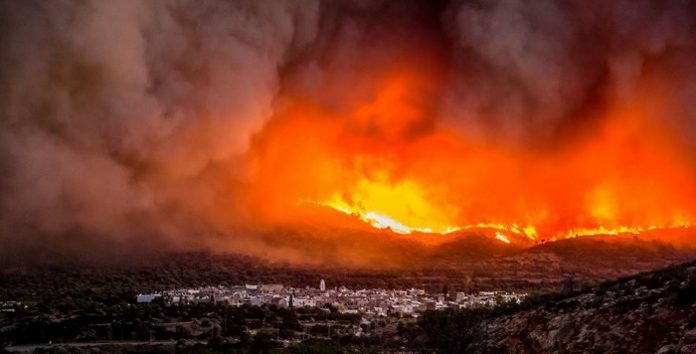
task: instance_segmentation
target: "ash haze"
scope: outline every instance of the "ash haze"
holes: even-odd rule
[[[304,210],[311,206],[326,206],[358,216],[382,215],[408,229],[441,232],[483,222],[533,228],[532,239],[560,239],[578,230],[688,226],[696,220],[696,4],[690,1],[319,1],[130,1],[3,1],[0,5],[0,167],[0,256],[24,259],[44,252],[85,256],[160,249],[183,250],[205,248],[301,262],[329,262],[337,256],[363,264],[380,264],[393,255],[394,235],[369,228],[338,232],[350,216]],[[417,247],[419,234],[396,240],[405,247]],[[696,244],[691,234],[678,238],[682,244]]]

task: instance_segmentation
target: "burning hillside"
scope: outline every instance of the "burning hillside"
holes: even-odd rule
[[[346,88],[333,97],[287,98],[287,105],[278,110],[270,125],[260,132],[251,154],[256,167],[254,181],[260,183],[262,205],[266,209],[280,208],[280,215],[293,205],[304,202],[317,203],[360,218],[375,227],[405,234],[416,232],[445,234],[483,225],[535,238],[556,239],[597,234],[638,233],[649,230],[690,227],[694,216],[694,171],[689,143],[678,138],[681,133],[664,123],[665,99],[650,81],[636,83],[635,92],[627,97],[618,97],[580,118],[586,122],[550,142],[541,137],[529,144],[499,140],[494,134],[490,140],[481,141],[453,128],[432,109],[438,105],[441,95],[436,88],[443,84],[431,68],[443,64],[435,60],[392,66],[401,57],[417,56],[418,47],[393,53],[387,68],[377,68],[376,72],[365,71],[345,80],[327,78],[327,84]],[[344,92],[354,89],[353,85],[366,85],[364,94],[351,104],[334,105]],[[336,90],[326,86],[321,92]]]
[[[305,261],[316,253],[343,248],[352,260],[379,259],[379,246],[443,243],[468,234],[484,234],[502,245],[529,245],[589,235],[639,235],[681,245],[695,246],[696,198],[696,5],[682,1],[634,0],[566,2],[542,1],[249,1],[133,1],[110,2],[68,1],[57,3],[9,2],[0,5],[0,76],[7,87],[0,95],[0,164],[6,172],[0,179],[0,253],[24,258],[45,247],[69,254],[118,249],[194,249],[205,247],[276,259]],[[334,213],[305,211],[309,207],[331,209]]]

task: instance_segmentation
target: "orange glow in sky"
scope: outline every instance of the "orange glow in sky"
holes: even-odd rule
[[[255,139],[251,155],[255,173],[254,203],[270,218],[278,217],[301,201],[310,201],[356,216],[375,227],[401,233],[424,232],[445,234],[462,229],[483,228],[497,230],[497,239],[507,243],[509,234],[522,235],[531,239],[554,239],[595,234],[615,234],[691,225],[695,214],[694,172],[687,153],[672,137],[673,133],[649,119],[660,106],[660,97],[651,95],[641,102],[619,102],[599,113],[590,127],[572,134],[551,148],[477,140],[433,118],[437,111],[431,103],[436,100],[440,77],[416,65],[402,65],[376,76],[367,88],[347,87],[342,92],[334,87],[326,89],[345,93],[346,101],[328,105],[322,100],[290,94],[275,117]]]

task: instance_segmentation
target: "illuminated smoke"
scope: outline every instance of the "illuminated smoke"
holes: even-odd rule
[[[446,107],[447,116],[461,125],[469,133],[481,132],[488,133],[488,138],[505,136],[531,143],[556,139],[594,128],[594,121],[603,109],[619,100],[631,100],[637,94],[642,81],[661,76],[657,79],[682,95],[693,95],[693,85],[675,78],[693,76],[694,67],[687,58],[694,55],[694,4],[682,1],[594,1],[574,2],[498,0],[465,2],[453,6],[447,22],[451,28],[456,62]],[[693,108],[688,108],[688,112],[680,112],[680,118],[659,111],[658,120],[693,119]],[[661,94],[664,89],[655,87],[653,94]],[[688,101],[680,101],[688,107]]]
[[[137,234],[146,243],[154,242],[155,235],[187,234],[183,242],[198,242],[192,233],[211,233],[218,226],[210,224],[211,212],[234,201],[220,202],[218,198],[230,198],[230,183],[221,183],[222,178],[231,181],[244,172],[240,156],[246,150],[250,135],[270,117],[282,66],[315,37],[319,4],[314,1],[127,1],[3,2],[0,10],[2,18],[1,76],[4,87],[0,96],[2,179],[2,240],[8,244],[41,241],[48,235],[59,235],[57,244],[69,243],[80,234],[127,240]]]
[[[693,156],[696,127],[696,5],[687,1],[309,1],[249,1],[19,1],[0,4],[0,125],[0,216],[0,247],[5,250],[59,247],[81,251],[82,244],[119,243],[175,247],[220,246],[275,257],[278,252],[295,252],[301,257],[308,240],[281,250],[278,235],[267,236],[276,224],[286,222],[300,201],[332,203],[416,229],[446,230],[484,224],[532,230],[534,236],[575,235],[600,228],[689,224],[696,215],[696,191]],[[311,235],[307,239],[326,240],[326,234]]]

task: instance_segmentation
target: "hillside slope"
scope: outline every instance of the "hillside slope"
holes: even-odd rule
[[[485,320],[466,332],[468,340],[465,352],[480,353],[684,353],[696,353],[696,261],[658,271],[645,273],[611,282],[607,282],[594,289],[560,299],[551,301],[511,314]]]

